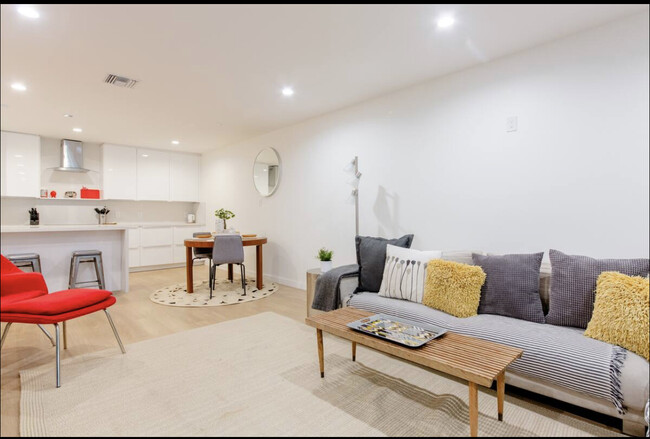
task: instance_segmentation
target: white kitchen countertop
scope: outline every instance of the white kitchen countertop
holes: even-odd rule
[[[60,225],[41,225],[37,226],[23,225],[2,225],[0,228],[0,233],[13,233],[36,232],[58,232],[81,231],[94,231],[117,230],[124,230],[132,228],[143,227],[147,228],[156,227],[173,227],[189,226],[204,227],[205,225],[201,224],[181,222],[155,222],[141,223],[125,222],[123,223],[100,225],[96,224]]]
[[[130,227],[119,225],[41,225],[37,226],[23,225],[2,225],[0,228],[0,233],[12,233],[35,232],[55,232],[88,231],[122,230],[125,230]]]

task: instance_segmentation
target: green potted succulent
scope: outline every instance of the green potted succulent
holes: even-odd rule
[[[216,223],[216,232],[219,233],[223,232],[227,227],[226,220],[228,220],[235,217],[235,214],[232,212],[223,208],[222,208],[215,211]],[[223,223],[223,227],[219,226]]]
[[[324,247],[318,251],[317,257],[321,262],[321,273],[331,270],[333,268],[332,261],[333,251],[327,249]]]

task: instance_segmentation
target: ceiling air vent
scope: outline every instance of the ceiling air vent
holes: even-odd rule
[[[120,87],[133,88],[139,81],[135,80],[125,77],[119,76],[112,74],[108,74],[104,82],[110,84]]]

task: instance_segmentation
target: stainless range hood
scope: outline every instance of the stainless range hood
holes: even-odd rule
[[[61,166],[50,169],[61,171],[84,173],[91,170],[83,168],[83,145],[81,141],[66,139],[61,139]]]

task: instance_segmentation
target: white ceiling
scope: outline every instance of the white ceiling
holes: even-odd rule
[[[423,81],[484,62],[648,9],[648,5],[36,5],[41,18],[31,20],[18,14],[14,5],[1,5],[1,128],[5,130],[34,133],[43,136],[201,152],[242,140]],[[142,81],[134,89],[124,89],[102,83],[108,72]],[[454,13],[458,24],[445,31],[437,30],[434,19],[443,13]],[[295,88],[295,95],[287,99],[280,92],[285,84]],[[20,81],[29,88],[23,93],[11,89],[10,84]],[[84,128],[81,134],[71,132],[73,127]],[[181,141],[180,145],[171,145],[172,138]],[[74,118],[64,118],[63,113],[72,113]]]

